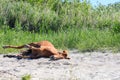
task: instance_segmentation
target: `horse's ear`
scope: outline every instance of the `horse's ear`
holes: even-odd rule
[[[68,54],[68,51],[66,50],[64,50],[63,53]]]

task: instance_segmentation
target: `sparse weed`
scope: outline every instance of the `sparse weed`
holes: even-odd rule
[[[22,80],[31,80],[31,75],[26,75],[22,77]]]

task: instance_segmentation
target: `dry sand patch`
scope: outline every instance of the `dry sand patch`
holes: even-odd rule
[[[21,77],[27,74],[30,74],[32,78],[30,79],[35,80],[120,80],[120,53],[115,54],[113,53],[108,52],[104,53],[98,52],[90,52],[84,53],[84,54],[77,51],[78,50],[73,50],[72,52],[71,50],[69,56],[72,58],[69,60],[64,60],[66,59],[54,61],[50,61],[49,58],[43,58],[31,60],[25,59],[18,60],[14,58],[3,58],[3,56],[1,53],[0,58],[0,80],[21,80]]]

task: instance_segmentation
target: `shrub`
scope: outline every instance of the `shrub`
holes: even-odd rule
[[[114,28],[112,27],[116,25],[116,23],[114,25],[114,21],[115,22],[120,23],[120,19],[119,21],[120,15],[120,11],[118,8],[120,4],[120,3],[107,6],[100,5],[94,9],[91,5],[87,0],[82,1],[78,0],[68,1],[70,0],[35,0],[0,0],[1,1],[0,6],[0,25],[6,25],[12,28],[19,30],[24,30],[36,32],[44,32],[55,31],[59,31],[63,29],[73,28],[73,27],[77,29],[86,28],[90,28],[109,29]]]
[[[117,22],[114,22],[112,29],[113,33],[120,33],[120,23],[116,21]]]

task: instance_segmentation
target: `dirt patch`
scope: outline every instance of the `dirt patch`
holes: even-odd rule
[[[18,60],[14,58],[3,58],[3,56],[1,53],[0,58],[0,80],[21,80],[21,77],[27,74],[30,74],[32,78],[32,80],[120,80],[120,53],[117,53],[117,54],[106,52],[108,53],[94,52],[80,53],[76,50],[72,51],[71,50],[69,56],[72,58],[69,60],[64,60],[66,59],[54,61],[50,61],[49,58],[43,58],[31,60],[25,59]]]

